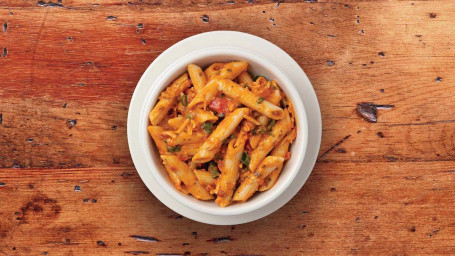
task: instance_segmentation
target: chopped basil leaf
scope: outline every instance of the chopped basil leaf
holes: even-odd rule
[[[260,97],[259,98],[258,97],[256,101],[259,105],[260,104],[266,99],[264,97]]]
[[[188,99],[186,94],[183,94],[181,97],[181,103],[183,106],[187,106],[188,104]]]
[[[279,89],[275,86],[273,85],[272,84],[271,89],[275,90]]]
[[[202,128],[205,133],[209,134],[211,133],[213,128],[213,124],[207,121],[205,122],[204,123],[201,128]]]
[[[264,127],[260,126],[258,128],[257,126],[254,130],[253,128],[252,134],[255,135],[264,133],[266,130]]]
[[[260,75],[257,75],[252,77],[253,81],[257,81],[258,78],[262,77],[267,80],[268,79],[264,76]]]
[[[235,139],[238,137],[234,134],[231,134],[227,139],[228,140]]]
[[[167,147],[167,151],[170,152],[179,152],[181,149],[179,145],[178,145],[174,147],[170,146],[165,146]]]
[[[194,118],[193,113],[192,115],[191,113],[187,115],[187,119],[191,119],[190,120]]]
[[[215,162],[210,162],[209,165],[208,170],[211,174],[213,178],[215,178],[219,177],[219,174],[217,166]]]
[[[269,132],[271,132],[273,127],[274,127],[276,121],[273,119],[269,119],[267,123],[267,132],[271,133]]]
[[[228,68],[227,71],[228,72],[232,72],[232,69]]]
[[[246,166],[248,166],[250,162],[251,158],[246,152],[243,152],[241,158],[242,165],[243,163]]]
[[[254,76],[253,76],[252,80],[255,81],[260,77],[262,76],[256,76],[258,75]]]

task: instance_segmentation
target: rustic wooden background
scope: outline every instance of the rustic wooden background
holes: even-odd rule
[[[234,1],[208,0],[42,0],[0,0],[0,255],[291,255],[402,255],[455,254],[455,2],[434,0],[396,1],[307,0],[303,1],[238,0]],[[127,147],[126,122],[130,98],[143,71],[164,49],[189,36],[211,30],[235,30],[247,32],[270,40],[293,56],[310,78],[320,101],[323,123],[323,137],[318,161],[312,175],[297,196],[274,214],[252,223],[234,226],[212,226],[194,222],[175,213],[159,202],[142,183],[134,167]],[[360,102],[394,105],[392,109],[379,109],[377,123],[367,122],[355,112]]]

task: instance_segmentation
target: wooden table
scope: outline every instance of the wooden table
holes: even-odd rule
[[[62,0],[2,0],[0,4],[0,236],[0,255],[335,255],[358,254],[380,255],[455,254],[455,47],[455,1],[344,1],[316,0],[275,2],[263,0],[242,1],[198,0]],[[169,46],[191,35],[211,30],[238,30],[260,36],[283,48],[299,63],[311,80],[318,96],[322,112],[323,137],[318,161],[307,183],[294,199],[272,215],[248,224],[233,226],[212,226],[194,222],[175,213],[158,201],[143,184],[134,167],[127,147],[126,124],[129,101],[139,78],[149,64]],[[361,102],[394,106],[388,109],[379,109],[376,123],[367,122],[356,111]]]

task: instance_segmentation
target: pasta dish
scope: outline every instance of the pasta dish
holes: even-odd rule
[[[186,72],[173,81],[160,95],[156,104],[149,113],[150,124],[148,130],[159,152],[162,161],[171,181],[177,190],[201,200],[214,200],[220,207],[225,207],[235,202],[245,202],[258,191],[265,191],[273,187],[279,177],[285,161],[291,157],[289,149],[296,136],[295,117],[293,105],[275,81],[269,81],[263,76],[251,77],[247,71],[248,62],[229,62],[227,63],[214,63],[203,71],[198,65],[190,64]]]

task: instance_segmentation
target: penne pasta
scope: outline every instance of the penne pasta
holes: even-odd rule
[[[231,62],[227,63],[215,63],[208,67],[205,73],[209,81],[210,80],[215,78],[222,79],[227,79],[231,80],[235,79],[238,75],[247,70],[248,66],[248,63],[244,62]]]
[[[249,174],[245,180],[244,180],[236,191],[233,197],[233,201],[237,201],[244,202],[254,194],[258,189],[260,184],[263,183],[265,178],[269,175],[275,170],[282,167],[284,158],[275,156],[267,156],[261,163],[259,167],[256,171]]]
[[[172,128],[176,130],[183,125],[183,124],[185,120],[186,119],[182,116],[180,115],[174,118],[169,119],[168,121],[168,125]]]
[[[168,146],[172,146],[188,144],[200,143],[204,141],[206,136],[205,134],[201,133],[194,133],[190,135],[186,133],[182,133],[178,134],[176,136],[167,138],[166,141]]]
[[[203,109],[206,109],[206,107],[215,97],[218,91],[218,85],[217,80],[211,80],[195,97],[189,104],[188,107],[189,111],[190,110],[196,106],[196,105],[203,104]]]
[[[238,139],[231,139],[228,146],[221,170],[221,174],[217,185],[216,190],[217,197],[215,201],[219,206],[224,207],[228,206],[231,202],[231,200],[237,180],[239,176],[239,167],[246,140],[248,138],[246,134],[241,132]]]
[[[173,172],[168,165],[165,165],[165,168],[169,176],[169,177],[174,185],[177,189],[177,190],[181,191],[186,194],[190,193],[187,191],[186,186],[182,184],[182,182],[176,173]]]
[[[278,106],[279,105],[282,98],[281,93],[278,87],[276,87],[272,94],[265,98],[273,104]],[[260,134],[254,134],[250,137],[249,142],[252,148],[256,148],[263,136],[262,133],[258,133]],[[260,126],[259,125],[265,126],[269,120],[270,119],[266,116],[262,115],[257,120],[259,124],[256,125]],[[261,129],[265,130],[267,128],[263,127]],[[274,83],[276,84],[273,80],[272,84]]]
[[[217,91],[221,91],[226,95],[238,101],[248,107],[270,118],[278,120],[283,118],[283,109],[274,105],[265,99],[266,98],[256,96],[255,94],[228,79],[212,79],[203,89],[199,94],[197,94],[193,100],[188,106],[189,109],[200,103],[204,103],[204,108],[216,95]]]
[[[218,118],[218,117],[214,115],[211,111],[207,111],[202,109],[195,109],[194,112],[194,117],[196,121],[200,124],[201,124],[208,121],[209,122],[214,122],[219,119]]]
[[[243,85],[241,86],[251,88],[253,84],[253,81],[251,77],[248,73],[249,72],[245,71],[241,73],[240,73],[237,78],[240,85]]]
[[[190,64],[187,69],[188,69],[188,73],[191,79],[191,81],[193,85],[197,92],[201,90],[206,84],[207,82],[207,78],[206,76],[200,67],[194,64]]]
[[[286,137],[282,139],[278,145],[271,151],[270,155],[273,156],[283,157],[286,161],[287,154],[289,153],[289,147],[290,145],[294,140],[296,136],[296,129],[293,129]],[[273,187],[277,180],[281,172],[282,168],[278,168],[275,170],[265,179],[264,184],[260,185],[259,190],[260,191],[265,191]]]
[[[219,207],[226,207],[236,202],[244,202],[257,191],[267,191],[275,185],[283,167],[283,162],[290,158],[289,149],[297,134],[295,127],[295,114],[292,102],[288,100],[275,81],[267,79],[263,76],[255,76],[254,81],[247,70],[248,63],[241,61],[213,63],[204,70],[194,64],[188,65],[187,72],[176,79],[160,94],[158,101],[149,113],[150,125],[146,128],[158,150],[170,181],[177,190],[201,200],[214,200]]]
[[[190,82],[187,72],[172,82],[172,83],[165,91],[160,94],[158,103],[155,106],[149,113],[149,118],[152,125],[158,125],[161,121],[167,114],[172,107],[176,105],[176,98],[186,89],[191,86],[191,80]]]
[[[205,170],[195,170],[193,171],[197,178],[200,184],[204,186],[215,186],[215,180],[212,176],[212,174]]]
[[[184,155],[190,158],[194,156],[202,145],[202,143],[197,143],[195,144],[187,144],[181,145],[181,150],[180,154],[183,155]]]
[[[282,96],[281,91],[275,81],[272,81],[271,83],[272,93],[267,96],[264,97],[273,104],[277,106],[279,106],[281,99],[282,101]]]
[[[180,160],[179,160],[177,156],[169,155],[162,155],[163,164],[171,171],[176,174],[185,185],[189,193],[190,193],[196,198],[202,200],[208,200],[213,199],[213,196],[205,190],[203,186],[199,183],[193,171],[191,171],[186,163]]]
[[[164,138],[162,138],[161,134],[164,130],[165,129],[159,126],[148,126],[148,131],[155,143],[161,155],[167,153],[167,146],[165,141]]]
[[[195,163],[202,163],[210,161],[214,156],[220,149],[223,141],[234,132],[240,122],[244,117],[244,115],[248,115],[250,111],[248,108],[239,108],[234,111],[225,117],[225,118],[216,128],[209,137],[204,143],[199,150],[195,155],[192,160]]]
[[[269,135],[265,135],[258,145],[251,153],[251,160],[249,164],[249,170],[254,172],[261,161],[262,161],[278,142],[291,130],[292,126],[291,120],[289,114],[288,110],[285,110],[284,118],[276,122],[271,131]]]
[[[210,79],[215,76],[216,72],[226,63],[214,63],[208,67],[204,70],[204,74],[205,74],[208,80],[212,80]]]

